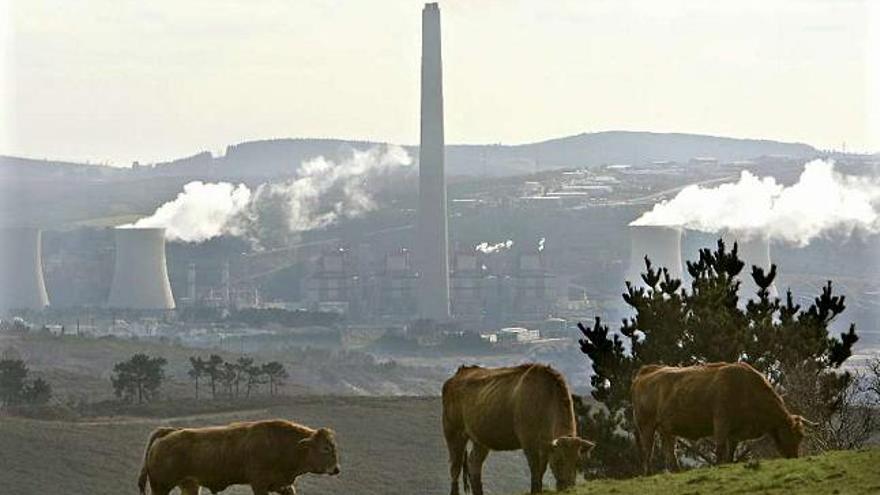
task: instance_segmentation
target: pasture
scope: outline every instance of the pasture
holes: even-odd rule
[[[440,400],[436,397],[425,398],[309,397],[289,397],[283,403],[252,410],[192,415],[173,418],[152,418],[130,417],[99,418],[77,422],[40,421],[0,416],[0,493],[18,494],[35,493],[46,495],[137,493],[136,480],[147,434],[158,425],[203,426],[248,419],[287,418],[312,426],[328,426],[336,430],[340,448],[342,474],[336,478],[305,475],[296,484],[300,494],[357,494],[362,495],[447,494],[449,487],[446,450],[440,427]],[[491,454],[484,470],[485,485],[491,494],[516,493],[528,487],[526,463],[520,452]],[[248,487],[234,487],[223,494],[250,494]]]
[[[611,495],[640,494],[689,495],[724,495],[747,494],[782,495],[866,495],[880,493],[880,448],[855,451],[840,451],[796,459],[783,459],[763,460],[759,462],[730,464],[711,468],[697,469],[675,474],[662,474],[625,480],[597,480],[580,485],[569,495]]]

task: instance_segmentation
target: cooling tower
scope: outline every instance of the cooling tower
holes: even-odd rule
[[[175,309],[175,305],[167,273],[165,249],[164,228],[121,228],[115,230],[116,246],[115,267],[111,289],[108,299],[108,306],[115,308],[123,308],[153,310]]]
[[[671,277],[682,279],[681,241],[682,233],[681,229],[677,227],[659,226],[629,226],[631,245],[630,265],[625,279],[638,286],[645,286],[640,276],[645,270],[645,255],[649,258],[653,268],[666,267]]]
[[[417,260],[420,274],[419,279],[418,305],[420,317],[445,321],[450,315],[447,215],[447,198],[445,178],[445,163],[440,22],[440,12],[437,3],[429,3],[424,6],[422,21],[421,111],[421,127],[419,157],[419,195],[418,244]]]
[[[753,265],[764,269],[765,274],[770,270],[771,264],[769,237],[759,235],[744,236],[730,232],[724,232],[721,236],[725,243],[727,249],[732,249],[735,241],[738,247],[738,255],[745,265],[739,276],[741,284],[739,294],[742,301],[756,296],[758,288],[751,275]],[[778,297],[778,292],[775,283],[769,287],[770,297]]]
[[[49,305],[47,293],[44,282],[41,258],[41,230],[33,228],[9,228],[0,230],[0,310],[17,309],[42,309]]]

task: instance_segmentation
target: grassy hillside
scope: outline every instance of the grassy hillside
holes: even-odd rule
[[[842,494],[851,495],[880,493],[880,449],[875,448],[869,450],[832,452],[824,455],[791,460],[777,459],[751,464],[737,464],[705,469],[698,469],[676,474],[665,474],[620,481],[595,481],[584,484],[571,491],[571,495],[639,494],[690,495],[777,494],[791,495],[798,494],[809,495]]]
[[[336,430],[340,449],[342,474],[337,477],[304,476],[296,483],[300,494],[419,495],[446,495],[449,489],[447,455],[440,424],[440,398],[291,397],[285,404],[270,405],[249,411],[203,414],[164,419],[128,417],[74,422],[39,421],[0,416],[0,493],[16,494],[67,495],[71,494],[112,495],[137,492],[136,481],[146,436],[156,425],[198,426],[224,424],[235,420],[279,417],[291,419],[313,426],[330,426]],[[484,476],[488,493],[514,493],[528,486],[526,462],[520,453],[495,453],[488,458]],[[222,493],[235,495],[252,493],[248,488],[234,487]]]

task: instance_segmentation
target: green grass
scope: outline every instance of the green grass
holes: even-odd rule
[[[742,463],[709,468],[696,469],[676,474],[663,474],[626,480],[599,480],[586,483],[566,493],[570,495],[623,495],[627,494],[700,495],[764,494],[771,495],[818,495],[839,494],[843,495],[880,494],[880,449],[874,448],[860,451],[837,451],[822,455],[790,460],[783,459],[765,460],[751,464]]]

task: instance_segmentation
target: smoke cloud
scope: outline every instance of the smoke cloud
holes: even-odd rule
[[[353,150],[351,155],[338,163],[322,156],[303,162],[294,178],[284,182],[260,184],[253,192],[244,184],[190,182],[177,198],[159,207],[154,214],[124,227],[165,227],[167,239],[188,242],[201,242],[223,234],[250,238],[258,247],[276,243],[278,235],[323,228],[343,218],[355,218],[377,207],[368,185],[370,179],[411,164],[413,160],[403,148],[389,145],[376,147],[366,150]]]
[[[631,225],[679,226],[701,231],[715,233],[730,231],[744,237],[762,236],[804,247],[817,237],[830,234],[849,235],[857,229],[872,233],[880,232],[880,178],[844,175],[835,170],[833,161],[815,160],[806,164],[797,182],[790,186],[781,185],[772,177],[760,178],[747,171],[743,171],[738,181],[708,188],[695,185],[684,188],[674,198],[654,205],[653,209],[635,220]]]
[[[487,242],[483,242],[475,246],[475,250],[482,253],[487,254],[491,254],[503,251],[511,248],[514,243],[511,239],[497,244],[490,244]]]

